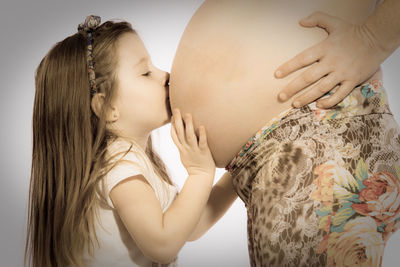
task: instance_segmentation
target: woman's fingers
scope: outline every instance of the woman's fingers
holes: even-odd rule
[[[306,71],[289,83],[282,91],[279,95],[279,99],[282,101],[285,101],[300,91],[314,83],[319,80],[327,74],[329,73],[329,70],[321,64],[319,63],[314,65]],[[314,100],[313,98],[310,102]]]
[[[316,82],[328,73],[331,65],[322,64],[322,60],[326,55],[328,51],[326,46],[326,42],[325,40],[309,48],[300,53],[279,67],[275,73],[276,78],[283,78],[292,73],[319,61],[316,65],[310,68],[310,69],[303,73],[289,84],[279,93],[279,101],[285,101],[301,90]],[[330,34],[343,24],[342,20],[336,17],[334,17],[322,12],[315,12],[306,18],[300,20],[300,24],[304,27],[319,27],[325,29]],[[310,92],[316,95],[319,94],[316,92]],[[307,100],[301,103],[312,102]]]
[[[352,89],[357,86],[353,83],[351,82],[345,82],[340,85],[340,86],[333,95],[332,95],[327,98],[321,99],[317,101],[317,106],[320,108],[328,109],[336,105],[344,99],[352,90]]]
[[[341,21],[339,18],[333,16],[327,15],[329,14],[322,12],[318,11],[313,13],[309,16],[300,20],[300,24],[304,27],[319,27],[324,29],[329,33],[330,33],[336,29],[338,25]]]
[[[337,86],[339,82],[335,79],[334,75],[330,74],[329,75],[321,79],[313,86],[306,92],[298,97],[295,98],[293,102],[293,106],[297,108],[301,107],[308,104],[321,97],[333,89]]]
[[[277,68],[275,75],[276,78],[283,78],[290,74],[291,73],[310,65],[315,62],[319,60],[321,56],[321,49],[319,45],[316,45],[305,50],[294,57]]]

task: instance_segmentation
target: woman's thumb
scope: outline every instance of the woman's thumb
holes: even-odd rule
[[[299,22],[301,26],[308,27],[319,27],[324,29],[329,33],[335,30],[340,19],[336,17],[334,17],[323,12],[318,11],[313,13],[307,17],[300,20]]]

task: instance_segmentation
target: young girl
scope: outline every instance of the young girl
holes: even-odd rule
[[[35,82],[36,88],[33,116],[33,147],[27,242],[25,252],[25,260],[35,267],[54,266],[156,266],[175,266],[177,253],[188,240],[195,240],[205,233],[226,211],[236,198],[231,182],[231,177],[226,173],[213,188],[215,165],[207,144],[205,128],[201,126],[197,137],[194,131],[191,115],[186,113],[182,118],[179,110],[174,110],[172,118],[169,106],[168,91],[169,74],[154,67],[141,40],[128,23],[108,21],[100,25],[100,17],[90,16],[79,27],[77,33],[56,44],[44,58],[37,69]],[[188,177],[180,193],[170,180],[163,164],[152,148],[151,131],[171,121],[171,136],[179,150],[182,162],[188,173]]]

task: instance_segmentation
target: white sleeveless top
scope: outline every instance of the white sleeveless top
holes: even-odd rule
[[[163,265],[154,263],[143,255],[132,238],[119,217],[116,211],[103,207],[99,207],[99,220],[102,224],[96,223],[96,233],[100,244],[100,248],[95,248],[94,257],[89,256],[86,251],[84,259],[85,266],[96,267],[113,267],[138,266],[142,267],[163,266],[171,267],[176,266],[176,260],[172,263]],[[106,158],[117,154],[123,152],[114,158],[112,162],[122,159],[122,161],[116,164],[105,177],[105,188],[106,198],[109,205],[114,208],[113,204],[109,196],[110,190],[120,182],[129,177],[141,174],[146,179],[153,189],[164,213],[172,203],[178,192],[178,188],[174,185],[170,185],[159,177],[155,172],[149,159],[141,147],[121,138],[119,138],[108,145]],[[133,145],[129,152],[124,157],[124,155],[131,145]]]

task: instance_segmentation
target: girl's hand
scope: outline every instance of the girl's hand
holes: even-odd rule
[[[180,153],[181,161],[189,175],[205,175],[203,174],[211,175],[214,179],[215,167],[215,163],[213,159],[207,143],[206,132],[204,126],[199,126],[199,137],[198,139],[194,131],[193,123],[191,114],[184,114],[183,122],[179,109],[175,109],[172,111],[173,115],[171,121],[171,136]]]
[[[314,83],[316,83],[311,89],[294,99],[293,104],[296,107],[301,107],[309,103],[322,96],[336,87],[339,86],[336,92],[332,95],[317,102],[318,107],[327,108],[334,106],[342,100],[357,86],[364,82],[377,71],[384,59],[389,55],[381,48],[371,32],[365,25],[355,25],[347,22],[339,18],[320,12],[316,12],[299,22],[304,27],[319,27],[328,32],[329,36],[325,40],[302,52],[279,67],[274,75],[278,78],[282,78],[291,73],[313,64],[309,69],[293,80],[282,89],[278,99],[285,101],[300,91]]]

